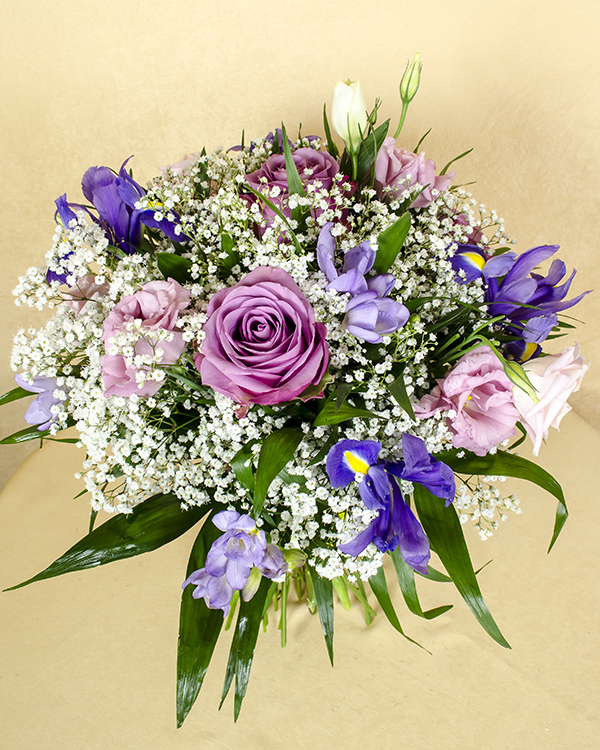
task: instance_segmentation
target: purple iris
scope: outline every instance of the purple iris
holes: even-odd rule
[[[176,232],[177,223],[164,218],[159,220],[154,218],[158,208],[153,207],[142,209],[134,207],[147,192],[127,173],[125,167],[131,157],[122,164],[118,176],[109,167],[90,167],[82,177],[82,190],[86,198],[97,211],[98,217],[94,216],[87,208],[78,204],[67,202],[65,193],[56,202],[57,210],[56,214],[64,226],[68,227],[69,221],[76,217],[73,209],[85,210],[93,220],[102,226],[110,243],[129,254],[135,253],[140,249],[142,234],[142,225],[160,230],[173,241],[183,242],[190,239],[185,234]],[[56,280],[65,281],[60,275],[56,275]]]
[[[213,543],[207,555],[204,567],[192,573],[183,584],[182,589],[191,584],[195,586],[193,598],[203,598],[210,609],[223,609],[225,617],[228,613],[234,590],[242,591],[242,598],[246,601],[252,598],[257,589],[261,574],[269,578],[275,578],[285,573],[288,567],[281,551],[276,545],[267,543],[264,531],[257,530],[254,520],[249,515],[241,515],[235,511],[222,511],[214,516],[213,523],[225,533]],[[258,575],[251,575],[255,570]]]
[[[55,420],[55,415],[52,411],[52,407],[62,404],[63,400],[54,396],[54,393],[57,388],[57,382],[56,378],[49,378],[39,377],[33,378],[30,383],[23,375],[17,374],[14,379],[20,387],[27,391],[38,394],[37,398],[32,402],[25,413],[24,418],[27,423],[31,425],[39,425],[37,430],[46,431]]]
[[[504,278],[488,278],[486,299],[491,316],[503,315],[506,319],[508,331],[526,342],[539,344],[544,341],[557,322],[557,313],[576,305],[589,291],[569,300],[565,300],[576,271],[574,270],[564,284],[560,284],[566,273],[565,263],[558,259],[553,260],[547,277],[532,272],[535,267],[552,256],[558,249],[557,245],[535,247],[529,250],[518,257]]]
[[[429,454],[423,441],[415,436],[404,434],[402,440],[404,460],[393,463],[388,462],[376,463],[382,445],[375,441],[342,440],[332,447],[327,457],[326,469],[333,487],[346,487],[361,474],[365,477],[359,484],[360,495],[367,508],[379,510],[377,517],[351,541],[338,547],[341,552],[357,557],[372,541],[382,552],[391,551],[398,547],[405,562],[412,568],[425,575],[430,554],[429,542],[418,520],[404,499],[397,480],[401,479],[418,483],[427,488],[432,494],[445,500],[447,505],[452,502],[455,494],[455,482],[452,470]]]
[[[482,277],[486,279],[501,277],[510,271],[517,257],[512,251],[493,256],[489,258],[485,251],[473,244],[464,244],[457,247],[454,255],[450,260],[453,270],[457,272],[462,270],[465,274],[464,278],[457,275],[456,282],[460,284],[466,284]]]
[[[394,287],[395,279],[392,274],[383,274],[366,278],[366,274],[371,270],[375,260],[375,252],[366,241],[346,252],[340,274],[336,268],[334,260],[336,245],[335,239],[331,234],[332,223],[328,222],[323,227],[319,235],[317,246],[317,261],[320,269],[330,281],[326,289],[349,294],[353,297],[347,303],[344,324],[351,334],[370,343],[379,343],[382,336],[393,332],[404,326],[409,317],[409,311],[405,306],[387,297]]]

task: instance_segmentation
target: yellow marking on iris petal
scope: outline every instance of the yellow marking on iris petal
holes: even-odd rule
[[[344,456],[351,469],[356,473],[362,473],[366,475],[369,469],[369,465],[362,460],[350,451],[345,451]]]
[[[486,259],[477,253],[471,252],[466,252],[461,254],[468,259],[473,263],[481,270],[482,270],[486,262]]]
[[[535,353],[537,349],[537,344],[531,342],[526,344],[521,360],[524,362],[530,359]]]

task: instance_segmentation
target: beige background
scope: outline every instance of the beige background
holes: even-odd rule
[[[262,642],[247,701],[237,727],[231,727],[230,706],[215,715],[223,664],[221,658],[184,730],[174,732],[172,700],[178,589],[191,538],[154,555],[1,596],[3,748],[172,748],[305,747],[592,748],[598,746],[598,608],[595,471],[600,441],[598,174],[599,170],[600,6],[595,2],[508,0],[390,2],[253,2],[184,0],[0,2],[1,169],[1,349],[7,361],[13,332],[20,326],[40,323],[40,314],[13,306],[11,290],[27,265],[40,265],[53,237],[53,200],[63,192],[77,201],[81,176],[91,164],[117,166],[132,153],[134,174],[142,183],[187,151],[238,143],[242,127],[251,139],[284,122],[291,131],[322,133],[321,112],[338,78],[359,78],[368,101],[382,97],[382,118],[399,116],[398,82],[407,60],[420,50],[424,63],[422,86],[406,122],[402,140],[411,148],[431,126],[425,150],[440,166],[469,147],[475,151],[457,166],[459,182],[475,180],[474,197],[499,212],[521,251],[538,244],[560,243],[562,257],[579,271],[573,289],[597,288],[573,312],[587,323],[576,332],[585,354],[596,363],[572,401],[575,412],[541,458],[565,486],[573,515],[555,552],[545,558],[554,503],[523,487],[524,514],[509,523],[491,544],[472,543],[477,562],[495,558],[482,585],[514,650],[507,653],[485,638],[461,606],[433,624],[410,621],[410,631],[434,653],[433,658],[396,639],[383,621],[364,636],[358,613],[339,613],[338,666],[328,669],[315,620],[294,609],[291,644],[280,654],[274,630]],[[79,461],[76,449],[55,445],[26,461],[2,496],[2,588],[39,570],[84,533],[87,513],[84,500],[72,502],[78,484],[68,478]],[[23,401],[1,410],[0,432],[5,435],[22,427]],[[2,478],[11,476],[27,450],[8,446],[0,452]],[[7,363],[0,371],[0,393],[14,387]],[[431,605],[448,599],[434,588]]]

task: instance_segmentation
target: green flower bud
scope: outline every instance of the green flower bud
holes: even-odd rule
[[[416,94],[419,87],[422,64],[420,60],[420,54],[416,53],[412,62],[408,64],[406,68],[400,83],[400,95],[402,100],[406,105],[410,103]]]

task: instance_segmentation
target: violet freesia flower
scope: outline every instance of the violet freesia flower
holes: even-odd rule
[[[249,601],[257,590],[261,575],[252,574],[257,571],[268,578],[276,578],[286,573],[288,567],[279,548],[267,543],[264,531],[257,529],[254,521],[249,515],[241,515],[235,511],[222,511],[214,516],[213,523],[225,533],[213,543],[207,555],[204,567],[192,573],[183,584],[182,589],[191,584],[195,586],[193,598],[203,598],[210,609],[223,609],[225,617],[228,613],[234,590],[240,591],[244,601]]]
[[[395,277],[391,274],[382,274],[370,277],[365,276],[371,269],[375,260],[375,252],[366,241],[346,252],[340,274],[336,268],[334,260],[336,244],[331,232],[332,222],[327,222],[320,232],[317,244],[317,261],[320,269],[330,282],[326,289],[353,295],[346,307],[345,326],[351,334],[370,343],[379,343],[382,336],[393,332],[404,326],[409,317],[409,311],[404,305],[386,297],[394,289]]]
[[[404,435],[402,441],[404,461],[376,463],[382,445],[375,441],[342,440],[332,447],[326,459],[326,469],[333,487],[345,487],[362,475],[363,479],[359,483],[359,492],[366,507],[379,512],[376,518],[351,541],[339,546],[340,551],[356,557],[372,542],[383,552],[390,551],[398,547],[405,562],[414,569],[426,575],[430,551],[428,540],[419,522],[402,495],[397,479],[403,479],[421,484],[436,496],[444,499],[447,505],[453,500],[455,493],[455,482],[452,470],[429,454],[423,441],[415,436]]]
[[[544,341],[557,322],[557,313],[576,305],[589,291],[585,292],[570,300],[565,300],[576,271],[574,270],[564,284],[560,284],[566,273],[565,263],[558,259],[553,260],[547,277],[533,272],[534,267],[552,256],[558,249],[557,245],[535,247],[529,250],[518,257],[506,275],[501,280],[489,276],[486,298],[490,315],[495,316],[501,315],[505,317],[507,330],[527,342],[539,344]]]
[[[47,430],[57,417],[52,411],[53,407],[63,403],[63,399],[54,395],[57,388],[57,382],[56,378],[37,377],[27,380],[22,374],[17,374],[14,379],[20,387],[32,393],[38,393],[37,397],[29,406],[25,413],[24,418],[27,423],[31,425],[38,425],[38,430],[43,431]]]

